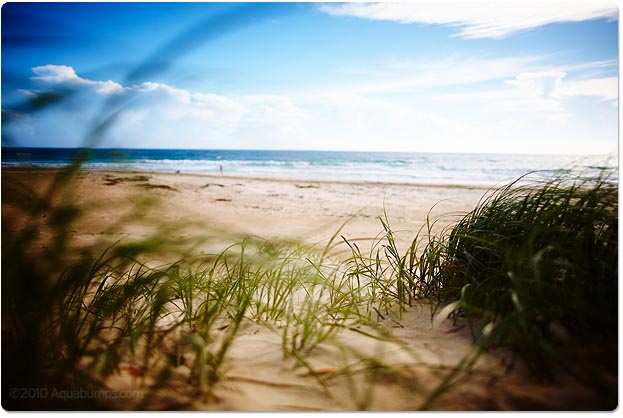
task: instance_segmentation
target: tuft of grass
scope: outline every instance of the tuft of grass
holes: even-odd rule
[[[477,343],[483,348],[508,347],[536,374],[549,378],[564,369],[582,381],[597,376],[589,369],[616,370],[618,290],[618,187],[614,173],[604,172],[599,176],[577,176],[562,174],[550,180],[533,182],[523,178],[490,194],[473,210],[441,237],[429,243],[421,257],[427,260],[419,274],[436,283],[438,300],[444,303],[452,302],[452,316],[467,318]],[[616,389],[593,379],[589,384],[598,386],[608,401],[616,400]]]
[[[366,288],[368,309],[382,319],[388,314],[400,312],[415,301],[425,299],[434,302],[432,314],[439,320],[465,318],[471,330],[476,349],[466,364],[474,364],[474,354],[501,347],[510,349],[513,357],[508,368],[518,359],[537,377],[551,380],[561,373],[567,373],[600,394],[604,409],[615,408],[617,396],[616,378],[611,372],[617,369],[618,305],[618,192],[617,173],[603,168],[598,173],[578,173],[568,169],[548,178],[527,175],[508,185],[487,193],[475,209],[441,232],[433,235],[434,222],[428,219],[404,254],[399,251],[387,216],[380,218],[385,233],[383,242],[368,255],[363,254],[355,243],[346,241],[351,250],[348,274]],[[444,393],[448,388],[446,383],[437,393]]]

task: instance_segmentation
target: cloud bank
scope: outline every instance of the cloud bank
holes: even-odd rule
[[[616,77],[576,78],[579,72],[611,67],[615,63],[589,62],[572,67],[542,67],[538,57],[475,59],[451,57],[424,65],[420,62],[392,61],[373,69],[375,73],[387,75],[387,80],[379,79],[349,86],[326,87],[280,94],[247,94],[229,95],[192,91],[163,83],[147,81],[139,84],[125,86],[110,80],[102,81],[83,78],[69,65],[49,65],[34,67],[32,81],[42,90],[19,90],[30,97],[57,89],[73,89],[81,94],[72,97],[76,102],[72,108],[54,107],[48,113],[27,115],[15,124],[13,133],[34,138],[37,146],[44,146],[53,134],[67,140],[66,146],[81,146],[81,134],[97,113],[97,103],[105,103],[112,97],[124,106],[100,146],[183,148],[280,149],[318,149],[416,151],[452,150],[456,152],[484,151],[489,152],[528,152],[531,148],[553,153],[561,150],[544,148],[548,143],[561,144],[547,138],[565,138],[567,152],[584,152],[589,146],[581,141],[590,136],[594,150],[599,142],[607,144],[617,129],[618,81]],[[594,115],[600,112],[605,122],[586,132],[578,130],[578,126],[594,127]],[[403,78],[396,75],[409,74]]]

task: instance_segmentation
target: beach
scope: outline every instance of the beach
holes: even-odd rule
[[[619,247],[620,21],[617,5],[586,1],[544,5],[508,0],[504,3],[374,2],[350,3],[296,2],[8,2],[2,9],[2,147],[0,152],[2,408],[7,411],[255,411],[259,412],[432,411],[616,411],[619,407],[620,252]]]
[[[79,209],[79,214],[68,230],[69,251],[77,254],[87,248],[106,248],[110,245],[140,240],[165,231],[170,241],[181,243],[195,242],[192,247],[193,254],[217,253],[240,237],[253,236],[272,242],[285,242],[322,249],[335,236],[338,242],[343,237],[370,255],[383,244],[384,232],[379,216],[391,225],[399,250],[406,251],[414,237],[422,230],[439,232],[472,209],[490,189],[483,186],[293,180],[175,173],[78,171],[69,179],[63,190],[52,197],[57,205],[70,204]],[[469,330],[461,320],[432,319],[432,305],[426,301],[407,307],[398,315],[378,316],[377,321],[389,335],[387,340],[366,337],[376,329],[366,325],[343,329],[335,338],[341,344],[320,344],[308,353],[306,368],[282,354],[282,324],[245,319],[226,356],[221,378],[208,398],[199,396],[186,384],[189,374],[188,364],[173,369],[165,386],[157,386],[153,377],[138,378],[132,363],[128,362],[106,379],[107,387],[118,392],[139,390],[140,396],[111,403],[113,409],[189,409],[266,411],[279,410],[412,410],[421,407],[424,397],[436,388],[453,368],[469,357],[472,348]],[[508,353],[498,350],[479,357],[472,370],[455,376],[453,389],[443,393],[427,408],[447,410],[502,409],[563,409],[593,404],[590,392],[574,383],[553,385],[532,380],[520,364],[509,374],[504,374]],[[3,198],[2,207],[3,227],[17,234],[38,221],[42,225],[34,241],[33,259],[52,245],[53,231],[42,226],[49,220],[45,212],[36,219],[27,221],[16,207]],[[32,189],[42,194],[49,188],[57,170],[3,168],[2,173],[3,190]],[[331,256],[337,259],[348,257],[350,247],[341,244],[331,248]],[[386,366],[369,369],[362,365],[376,358]],[[151,384],[153,389],[145,396],[144,387]]]
[[[157,222],[171,225],[189,223],[194,227],[180,233],[180,239],[195,234],[223,231],[238,235],[253,235],[268,239],[300,240],[308,244],[325,244],[336,231],[350,240],[357,239],[372,241],[382,236],[383,230],[379,217],[386,216],[403,246],[408,246],[428,217],[437,221],[436,230],[448,225],[473,208],[488,188],[484,186],[449,186],[390,183],[294,180],[210,175],[126,172],[81,171],[73,179],[65,197],[68,203],[76,202],[81,209],[80,216],[71,231],[71,236],[76,245],[86,245],[98,240],[116,241],[125,237],[135,239],[149,234]],[[5,169],[1,172],[5,181],[14,185],[25,182],[43,191],[53,177],[55,170]],[[119,230],[117,220],[127,218]],[[140,204],[149,199],[149,205]],[[195,227],[196,222],[204,227]],[[19,225],[19,221],[8,226]]]

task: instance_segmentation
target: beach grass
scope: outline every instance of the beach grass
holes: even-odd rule
[[[181,251],[160,232],[139,241],[119,243],[103,250],[94,246],[71,255],[67,231],[81,212],[68,201],[54,206],[51,197],[62,192],[67,177],[60,177],[44,195],[8,188],[1,198],[33,220],[51,211],[47,226],[54,232],[54,244],[41,260],[32,258],[31,246],[36,235],[37,222],[17,234],[2,224],[3,330],[3,406],[7,409],[101,409],[110,407],[90,398],[55,403],[52,399],[11,399],[7,388],[51,386],[105,388],[109,377],[130,370],[144,392],[165,387],[174,370],[186,370],[184,385],[206,404],[217,401],[213,390],[228,377],[223,368],[230,350],[246,323],[259,323],[280,336],[282,356],[307,369],[312,379],[330,396],[330,384],[338,376],[343,376],[356,400],[355,409],[369,408],[376,374],[382,372],[414,393],[414,409],[429,409],[456,384],[458,374],[468,371],[481,354],[500,348],[510,351],[509,370],[517,362],[528,367],[536,377],[553,380],[565,373],[600,393],[598,409],[615,409],[617,389],[605,376],[617,365],[618,255],[618,186],[612,173],[604,172],[599,177],[563,173],[547,181],[524,178],[486,194],[476,208],[447,229],[433,234],[434,220],[429,219],[407,249],[400,251],[387,213],[379,217],[381,233],[367,253],[345,235],[338,244],[339,230],[325,246],[310,246],[299,243],[271,241],[251,236],[237,238],[220,252],[199,255]],[[431,321],[465,320],[473,333],[473,348],[453,369],[441,374],[433,388],[418,385],[418,377],[347,344],[338,337],[345,331],[404,347],[383,321],[398,324],[403,313],[421,302],[431,307]],[[319,346],[330,346],[350,355],[327,376],[309,361]],[[351,254],[345,258],[332,255],[329,249],[339,244],[347,247]],[[158,255],[177,255],[177,260],[157,264]],[[143,402],[112,407],[135,409],[149,408]],[[353,358],[364,367],[353,368]]]
[[[438,320],[466,318],[476,348],[484,353],[496,348],[510,348],[509,371],[518,358],[537,378],[552,381],[559,373],[565,373],[600,392],[605,409],[616,407],[618,386],[607,371],[617,369],[618,335],[618,184],[615,172],[579,173],[569,169],[549,179],[528,175],[485,195],[475,209],[440,233],[432,234],[434,223],[429,218],[403,255],[398,249],[387,214],[379,218],[385,234],[382,243],[369,254],[363,254],[356,244],[346,241],[352,251],[350,274],[367,283],[369,305],[379,318],[393,311],[397,315],[408,306],[424,299],[436,303],[432,313]]]
[[[585,373],[575,368],[588,367],[579,360],[583,349],[600,348],[613,351],[608,355],[589,359],[592,366],[604,359],[606,367],[616,367],[616,354],[618,297],[618,187],[615,178],[605,174],[598,177],[577,177],[573,175],[562,175],[549,181],[517,181],[486,197],[479,206],[461,220],[439,241],[431,243],[426,253],[433,254],[434,263],[419,273],[436,285],[438,300],[454,304],[451,315],[467,317],[476,342],[486,349],[497,346],[508,346],[534,373],[551,378],[552,371],[563,368],[581,378]]]

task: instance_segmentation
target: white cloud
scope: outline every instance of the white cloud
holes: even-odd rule
[[[562,97],[581,96],[591,96],[598,97],[604,100],[611,100],[616,102],[618,99],[618,77],[608,77],[604,78],[572,81],[566,82],[557,89],[556,94]]]
[[[618,19],[618,9],[614,4],[587,1],[558,3],[542,2],[538,3],[500,1],[485,3],[466,2],[462,3],[436,2],[384,3],[366,3],[322,4],[319,9],[333,16],[349,16],[377,20],[385,20],[403,23],[414,23],[447,25],[457,29],[455,36],[467,39],[490,38],[502,38],[518,32],[557,22],[574,22],[602,18],[613,20]]]
[[[210,93],[192,92],[161,83],[145,82],[140,85],[128,88],[138,94],[143,94],[141,106],[147,106],[153,109],[158,108],[163,117],[170,120],[180,120],[180,119],[201,121],[215,126],[236,128],[243,124],[247,126],[266,126],[271,125],[283,127],[289,125],[312,119],[310,115],[295,104],[291,98],[285,95],[253,94],[232,97]]]
[[[378,127],[392,128],[409,126],[415,124],[429,123],[440,125],[446,123],[446,119],[422,110],[411,104],[404,104],[386,99],[369,97],[359,94],[345,94],[337,92],[331,93],[321,93],[309,96],[306,100],[306,104],[312,108],[317,108],[316,114],[323,119],[331,119],[338,117],[346,121],[356,122],[358,126],[365,129],[374,128],[378,130]]]
[[[112,94],[119,94],[123,93],[125,89],[119,84],[110,80],[107,81],[93,82],[96,87],[96,91],[101,94],[105,95]]]
[[[182,103],[190,103],[191,95],[188,91],[170,86],[162,83],[152,82],[147,81],[139,85],[129,87],[129,90],[140,93],[147,93],[151,92],[160,94],[164,97],[170,97],[175,99]]]
[[[146,117],[143,110],[149,110],[149,119],[154,126],[174,122],[189,125],[196,125],[208,129],[216,128],[223,129],[233,129],[237,127],[242,117],[247,111],[245,106],[232,99],[222,95],[192,92],[162,83],[146,82],[126,88],[137,96],[138,100],[128,109],[123,112],[129,112],[132,117],[127,120],[136,124],[145,124]]]
[[[45,85],[46,89],[53,89],[59,86],[67,86],[100,95],[122,92],[126,94],[122,103],[116,103],[125,105],[110,133],[109,137],[124,138],[134,138],[139,141],[147,140],[165,143],[174,138],[178,147],[191,146],[206,146],[206,141],[223,141],[232,139],[238,134],[259,141],[266,137],[280,142],[294,134],[301,124],[314,120],[314,116],[302,108],[290,96],[271,94],[253,94],[230,96],[201,92],[195,92],[162,83],[147,81],[137,85],[123,86],[112,81],[98,81],[86,79],[79,76],[72,67],[63,65],[47,65],[33,68],[35,75],[32,79]],[[23,95],[37,95],[41,91],[35,90],[21,90]],[[71,118],[71,111],[64,116]],[[88,101],[88,97],[80,99]]]
[[[298,135],[302,135],[309,140],[300,142],[300,148],[364,150],[406,150],[428,145],[428,139],[433,137],[445,128],[450,121],[433,113],[423,110],[416,104],[409,101],[402,101],[384,97],[377,97],[354,93],[347,93],[339,91],[321,91],[297,97],[298,105],[316,118],[298,126]]]
[[[552,56],[544,55],[533,55],[502,57],[482,57],[454,54],[444,58],[433,60],[392,60],[371,68],[348,68],[347,74],[368,74],[367,80],[353,82],[349,85],[342,85],[331,90],[334,91],[360,94],[367,93],[371,94],[417,91],[441,87],[458,86],[486,82],[503,81],[507,84],[528,87],[551,92],[566,74],[580,74],[585,78],[600,78],[617,70],[618,63],[614,60],[593,61],[571,64],[564,64],[553,66],[546,63]],[[345,74],[343,67],[338,72]]]
[[[537,72],[523,72],[518,74],[512,79],[504,80],[504,87],[463,93],[433,95],[430,100],[447,105],[461,106],[465,113],[475,112],[470,109],[478,109],[477,112],[482,115],[488,114],[498,124],[519,127],[542,121],[549,122],[566,123],[577,117],[567,105],[569,98],[580,96],[591,96],[600,98],[606,101],[611,101],[615,107],[618,103],[618,81],[616,77],[581,80],[567,80],[567,73],[556,69]]]
[[[432,60],[394,60],[376,68],[367,69],[369,73],[376,74],[368,80],[332,88],[331,92],[341,92],[345,94],[364,94],[401,93],[418,90],[469,84],[503,79],[514,76],[527,68],[532,68],[536,71],[542,67],[543,56],[528,56],[485,58],[458,55],[452,55],[442,59]],[[367,70],[362,68],[359,72],[363,73]]]
[[[561,86],[562,80],[566,75],[564,71],[550,70],[551,71],[531,72],[523,72],[517,75],[515,79],[511,80],[505,80],[506,84],[516,87],[530,95],[543,96],[548,97]]]
[[[126,90],[119,84],[110,80],[106,81],[95,81],[83,78],[78,76],[72,67],[64,65],[50,65],[38,66],[31,69],[36,75],[30,79],[47,84],[60,84],[75,87],[88,87],[93,88],[97,92],[104,95],[113,94],[121,94]]]
[[[537,89],[520,87],[518,88],[508,88],[467,93],[439,95],[430,99],[435,102],[458,105],[463,109],[463,114],[476,114],[480,120],[484,115],[488,115],[490,124],[498,124],[511,121],[515,124],[528,124],[537,121],[565,121],[571,118],[572,114],[564,108],[562,101],[548,96],[541,95]]]
[[[199,93],[192,93],[190,105],[192,109],[191,115],[205,121],[212,121],[226,127],[233,128],[237,127],[244,116],[248,111],[247,107],[237,101],[223,95]]]
[[[618,99],[618,78],[614,77],[574,80],[564,80],[568,73],[561,71],[551,70],[553,71],[535,72],[527,72],[518,74],[514,80],[507,80],[504,82],[508,85],[514,86],[529,94],[560,99],[577,96],[591,96],[600,98],[607,101],[611,100],[614,101]]]
[[[295,103],[291,97],[284,95],[256,94],[240,96],[239,100],[249,109],[249,113],[245,118],[245,122],[254,125],[265,125],[268,123],[274,123],[282,125],[291,125],[307,121],[314,120],[314,117]]]
[[[37,75],[31,79],[49,83],[63,83],[69,81],[82,80],[77,75],[72,67],[64,65],[46,65],[32,68],[32,71]]]

